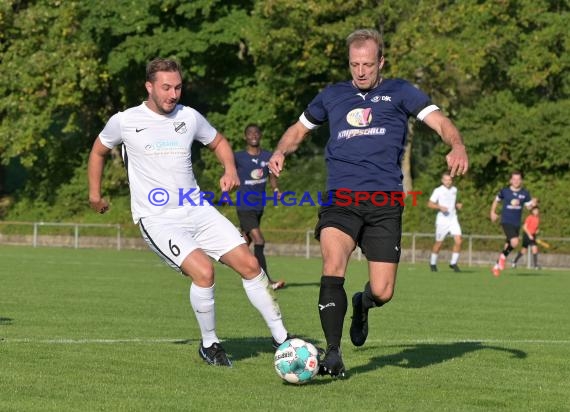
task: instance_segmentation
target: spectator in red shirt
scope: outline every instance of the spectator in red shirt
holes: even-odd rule
[[[516,268],[518,260],[525,254],[527,253],[527,249],[530,245],[531,249],[533,262],[533,268],[537,270],[541,268],[538,265],[538,248],[536,241],[537,234],[539,230],[540,216],[540,212],[538,206],[534,206],[531,210],[531,214],[527,216],[523,225],[523,238],[522,247],[515,258],[512,262],[512,268]]]

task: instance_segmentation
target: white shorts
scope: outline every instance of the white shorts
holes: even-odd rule
[[[436,228],[435,237],[437,242],[443,241],[447,235],[455,236],[459,235],[460,236],[462,235],[461,228],[457,218],[453,218],[449,219],[443,219],[436,222]]]
[[[195,249],[201,249],[210,257],[217,260],[226,253],[246,242],[234,225],[216,209],[210,205],[203,206],[185,207],[169,210],[158,216],[151,216],[140,219],[139,226],[142,236],[151,249],[161,257],[172,268],[179,271],[183,261]]]

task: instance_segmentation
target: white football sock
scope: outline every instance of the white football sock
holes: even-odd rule
[[[262,268],[260,275],[250,280],[242,279],[244,289],[252,305],[259,311],[270,330],[273,337],[277,343],[281,343],[285,341],[287,336],[287,331],[284,326],[279,306],[270,289],[268,278]]]
[[[453,265],[457,264],[459,257],[459,255],[461,254],[453,252],[452,255],[451,259],[450,264]]]
[[[431,253],[430,260],[430,265],[436,265],[437,263],[438,254],[434,253]]]
[[[206,348],[210,347],[213,343],[219,342],[215,328],[216,324],[215,313],[215,305],[214,296],[215,284],[208,288],[200,287],[192,283],[190,287],[190,291],[189,296],[191,305],[193,309],[201,331],[203,346]]]

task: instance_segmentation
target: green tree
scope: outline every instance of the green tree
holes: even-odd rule
[[[13,2],[2,10],[3,37],[0,62],[3,74],[0,78],[0,161],[5,165],[15,157],[30,171],[27,189],[27,195],[47,199],[52,198],[57,184],[67,179],[74,168],[81,163],[81,155],[85,146],[85,129],[95,121],[96,113],[92,108],[97,103],[98,89],[104,81],[99,75],[97,60],[97,48],[91,40],[83,35],[79,25],[83,16],[76,2],[46,1],[33,2],[27,7],[28,2]]]
[[[144,65],[155,56],[174,57],[182,63],[185,84],[182,102],[200,110],[237,148],[242,146],[243,127],[254,120],[264,129],[266,147],[272,147],[287,127],[294,122],[315,94],[328,84],[349,78],[345,39],[350,32],[359,27],[375,27],[385,35],[385,76],[406,78],[421,87],[458,124],[465,137],[472,163],[470,175],[458,181],[466,195],[487,201],[513,167],[527,171],[527,183],[536,194],[543,190],[567,191],[558,182],[570,177],[566,159],[570,154],[568,130],[568,7],[567,0],[452,1],[340,0],[193,0],[134,0],[102,3],[92,0],[63,2],[58,0],[6,0],[0,3],[0,163],[19,163],[27,169],[28,184],[19,210],[25,212],[35,204],[66,209],[53,215],[63,219],[82,210],[71,205],[87,194],[78,192],[91,143],[110,115],[144,100]],[[414,187],[429,192],[445,167],[444,156],[448,150],[430,129],[412,122],[409,173],[415,178]],[[315,172],[329,133],[322,127],[302,147],[295,168],[286,170],[292,185],[306,181],[293,173],[316,173],[311,183],[322,188],[324,174]],[[196,168],[201,184],[212,190],[221,171],[213,157],[196,147]],[[126,192],[125,177],[119,157],[107,164],[108,190],[119,195]],[[408,208],[407,229],[416,230],[432,220],[421,215],[423,208]],[[473,227],[487,214],[480,207],[469,212],[475,216]],[[558,210],[555,200],[548,208]],[[316,162],[303,162],[313,156]]]

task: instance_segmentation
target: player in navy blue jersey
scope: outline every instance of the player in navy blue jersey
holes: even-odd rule
[[[493,266],[492,270],[493,276],[499,276],[502,270],[504,270],[506,259],[510,252],[518,246],[521,222],[522,218],[523,206],[530,210],[537,204],[537,199],[533,199],[528,191],[522,187],[523,183],[523,177],[521,171],[513,171],[511,175],[508,187],[501,189],[495,198],[491,206],[490,217],[492,222],[496,222],[498,218],[496,211],[498,204],[502,202],[501,219],[501,223],[506,239],[503,250],[499,256],[497,263]]]
[[[464,174],[468,168],[468,158],[460,133],[450,120],[432,103],[427,95],[405,80],[383,78],[381,71],[384,64],[381,35],[375,30],[363,29],[348,35],[347,42],[351,80],[330,85],[320,92],[310,103],[297,122],[287,129],[278,144],[269,163],[270,169],[277,177],[284,167],[285,156],[295,151],[310,131],[328,122],[330,135],[325,151],[325,158],[328,172],[326,189],[332,193],[332,203],[320,207],[315,236],[320,242],[323,264],[318,306],[321,323],[327,344],[326,352],[320,366],[320,373],[335,377],[344,376],[345,370],[340,348],[344,320],[348,306],[347,294],[344,288],[345,273],[351,253],[359,245],[368,261],[369,279],[362,290],[352,296],[353,313],[349,336],[356,347],[364,344],[368,334],[368,310],[386,304],[393,296],[400,254],[401,232],[403,205],[396,201],[380,206],[374,202],[371,192],[403,194],[401,161],[405,150],[409,117],[415,117],[433,129],[452,149],[446,157],[451,176]],[[338,190],[343,188],[343,204],[338,203]],[[347,192],[351,193],[353,202],[345,202]]]
[[[268,179],[275,197],[279,197],[278,180],[276,176],[269,172],[268,163],[272,153],[262,149],[260,143],[262,136],[261,128],[255,124],[248,124],[244,131],[246,143],[246,149],[235,153],[235,161],[239,179],[241,183],[240,190],[242,194],[241,200],[235,204],[242,233],[248,245],[254,243],[254,254],[268,277],[273,291],[285,287],[284,280],[274,280],[270,277],[264,252],[265,240],[260,225],[264,210],[265,202],[262,194],[266,193],[266,186]]]

